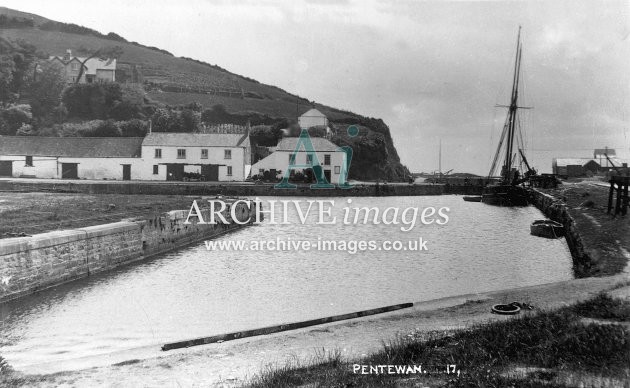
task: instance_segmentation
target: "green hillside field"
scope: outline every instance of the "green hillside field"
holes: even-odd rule
[[[155,47],[147,47],[135,42],[129,42],[115,33],[104,34],[78,25],[55,22],[36,15],[0,7],[0,16],[5,15],[5,24],[0,23],[0,38],[13,42],[23,41],[32,45],[41,53],[47,55],[62,55],[68,49],[78,52],[118,46],[123,50],[118,59],[118,63],[137,67],[141,72],[147,96],[152,100],[165,105],[178,106],[196,102],[207,108],[221,103],[229,113],[257,113],[271,117],[293,119],[313,106],[326,115],[334,126],[360,124],[366,128],[366,138],[346,140],[348,144],[367,145],[381,156],[371,171],[355,171],[357,178],[372,179],[404,180],[409,171],[401,165],[388,128],[382,121],[368,118],[350,112],[319,104],[314,104],[307,99],[287,92],[275,86],[263,84],[250,78],[232,73],[216,65],[208,64],[188,58],[180,58]],[[10,24],[11,20],[31,20],[30,25],[16,27]],[[369,169],[370,163],[357,159],[363,169]]]

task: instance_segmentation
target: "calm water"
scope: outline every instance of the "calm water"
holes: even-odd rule
[[[134,265],[66,285],[0,307],[0,353],[17,369],[32,371],[45,362],[72,367],[72,360],[150,346],[150,352],[157,353],[160,345],[166,342],[285,322],[312,318],[405,302],[413,302],[463,294],[554,282],[572,278],[570,253],[564,240],[547,240],[529,235],[529,224],[543,215],[535,208],[502,208],[467,202],[456,196],[418,197],[356,198],[350,206],[409,207],[450,207],[448,225],[418,225],[410,232],[401,232],[395,225],[317,226],[311,221],[305,226],[298,224],[295,210],[289,214],[292,225],[262,225],[246,228],[220,239],[244,240],[286,238],[316,241],[318,237],[336,240],[412,240],[422,236],[427,242],[428,252],[372,251],[351,255],[345,252],[290,251],[276,252],[208,251],[202,243]],[[337,198],[337,208],[348,206],[345,199]]]

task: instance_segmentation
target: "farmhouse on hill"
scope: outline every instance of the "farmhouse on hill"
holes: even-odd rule
[[[61,65],[64,71],[64,75],[67,83],[75,83],[80,72],[81,64],[85,61],[83,73],[78,83],[113,82],[116,80],[116,58],[90,58],[85,62],[86,57],[72,56],[72,52],[69,48],[63,56],[49,56],[49,62]]]

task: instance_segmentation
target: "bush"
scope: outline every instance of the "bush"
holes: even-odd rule
[[[13,105],[4,109],[0,109],[0,135],[15,135],[18,129],[25,124],[29,124],[32,119],[31,109],[30,105],[24,104],[19,105]]]
[[[279,128],[271,126],[263,125],[251,127],[250,136],[253,144],[261,146],[271,147],[276,145],[282,136],[282,132]]]
[[[120,137],[120,131],[114,120],[109,119],[97,127],[96,131],[89,133],[83,136],[100,137]]]
[[[227,112],[224,106],[220,104],[215,104],[211,109],[207,109],[202,112],[201,119],[202,122],[210,124],[219,124],[231,122],[230,121],[232,115]]]
[[[121,102],[116,102],[110,111],[108,116],[116,120],[128,120],[140,117],[141,115],[142,106],[134,104],[128,101],[119,101]]]
[[[53,130],[51,135],[56,136],[66,137],[87,136],[92,136],[103,123],[103,120],[94,120],[77,123],[64,123],[60,125],[53,126]],[[43,130],[40,130],[40,135],[42,135]]]
[[[134,120],[125,121],[118,123],[120,130],[121,136],[126,137],[143,137],[147,134],[148,130],[148,125],[146,122],[136,119],[132,119]]]
[[[24,124],[16,131],[16,135],[19,136],[32,136],[37,134],[33,131],[33,129],[32,125],[28,124]]]

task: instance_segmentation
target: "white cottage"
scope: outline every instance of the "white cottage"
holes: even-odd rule
[[[319,128],[325,130],[326,136],[329,140],[331,138],[332,134],[327,117],[323,113],[318,110],[313,108],[309,110],[299,117],[298,120],[299,127],[302,129]]]
[[[143,175],[144,179],[151,180],[182,180],[188,177],[202,177],[207,181],[243,181],[249,174],[251,166],[251,145],[248,133],[214,133],[208,134],[186,133],[154,133],[147,134],[142,145],[142,153],[145,164]]]
[[[309,110],[298,118],[298,123],[301,129],[307,129],[313,127],[317,127],[321,126],[326,127],[328,126],[328,120],[326,116],[318,110],[313,108]]]
[[[24,177],[68,179],[101,179],[122,180],[141,179],[142,162],[141,158],[141,146],[144,138],[112,137],[50,137],[28,136],[1,136],[0,141],[0,176],[11,177]]]
[[[252,166],[252,175],[257,174],[262,175],[265,171],[269,171],[272,176],[279,176],[287,171],[289,164],[302,164],[313,165],[315,161],[311,157],[302,146],[296,153],[296,147],[298,143],[298,137],[288,137],[281,140],[272,154],[260,160]],[[312,137],[311,140],[317,160],[323,169],[324,175],[330,184],[338,184],[340,175],[343,173],[346,160],[346,153],[338,146],[324,138],[316,137]]]

